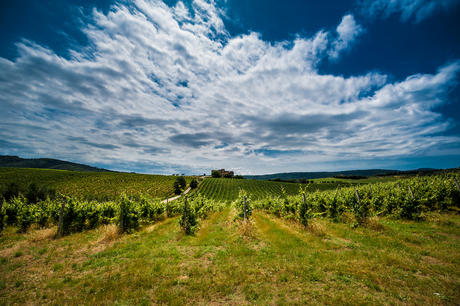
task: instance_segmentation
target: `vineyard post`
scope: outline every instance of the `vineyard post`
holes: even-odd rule
[[[59,220],[57,233],[58,237],[61,233],[63,219],[63,215],[66,202],[66,198],[64,198],[61,205],[60,215]]]
[[[300,216],[302,219],[303,217],[306,223],[303,225],[307,226],[308,225],[307,216],[307,207],[305,193],[303,193],[302,196],[303,204],[305,208],[305,214],[304,216]]]
[[[411,186],[408,186],[408,188],[413,199],[414,199],[414,195],[412,191]]]
[[[370,194],[370,198],[371,200],[373,196],[372,195],[372,190],[370,184],[369,186]]]
[[[184,213],[184,218],[183,216],[184,224],[184,231],[186,234],[187,226],[187,195],[185,195]]]
[[[248,220],[247,219],[246,210],[246,196],[243,196],[244,208],[244,221]]]
[[[398,182],[398,187],[401,188],[400,182]]]
[[[123,223],[124,207],[124,203],[123,198],[120,205],[120,233],[124,232],[123,231]]]
[[[458,181],[457,182],[456,178],[454,178],[454,181],[458,190],[460,191],[460,187]]]

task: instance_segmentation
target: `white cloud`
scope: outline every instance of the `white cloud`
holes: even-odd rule
[[[348,49],[358,36],[364,31],[362,27],[355,22],[354,15],[350,14],[344,16],[341,22],[337,28],[337,36],[336,40],[332,43],[332,47],[329,53],[330,58],[335,59],[339,58],[339,52]]]
[[[414,18],[416,22],[420,22],[423,20],[440,11],[447,11],[460,3],[460,0],[362,0],[361,4],[364,14],[370,16],[374,17],[381,14],[384,18],[388,18],[391,15],[397,13],[401,13],[401,20],[404,21]]]
[[[160,1],[137,0],[130,8],[123,5],[114,6],[107,15],[93,11],[94,23],[83,29],[90,42],[90,47],[72,51],[70,61],[58,56],[53,51],[25,40],[18,43],[19,57],[12,61],[0,58],[0,118],[2,123],[0,141],[9,154],[27,154],[69,159],[82,162],[115,165],[144,165],[146,172],[176,173],[180,172],[199,173],[213,166],[232,168],[240,171],[258,173],[272,169],[295,170],[286,166],[338,159],[385,157],[424,151],[435,145],[449,149],[459,143],[458,137],[438,135],[451,127],[453,123],[432,110],[446,101],[446,92],[455,85],[460,68],[458,61],[446,66],[434,75],[416,75],[396,84],[387,83],[386,75],[375,73],[346,78],[339,76],[319,74],[315,65],[327,56],[337,57],[340,51],[346,50],[363,30],[350,15],[345,16],[337,29],[337,39],[329,42],[330,34],[322,31],[310,38],[297,38],[293,41],[273,44],[263,41],[257,33],[232,37],[226,31],[214,4],[200,0],[194,2],[195,15],[190,14],[181,2],[171,9]]]

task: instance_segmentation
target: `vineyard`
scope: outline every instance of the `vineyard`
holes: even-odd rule
[[[8,301],[0,305],[63,305],[96,304],[100,305],[203,304],[295,304],[371,305],[402,304],[451,305],[460,299],[459,267],[460,193],[457,173],[370,184],[341,185],[330,183],[298,184],[249,180],[205,179],[189,197],[182,196],[179,200],[165,202],[137,192],[133,194],[121,193],[115,199],[107,201],[90,201],[77,197],[59,195],[55,198],[30,203],[21,195],[8,201],[0,201],[0,301]],[[110,228],[116,228],[117,235],[112,236]],[[249,222],[239,222],[245,215]]]
[[[114,199],[123,193],[131,195],[144,194],[152,198],[162,198],[170,195],[173,191],[173,184],[176,178],[173,176],[153,175],[129,173],[91,172],[81,172],[60,170],[38,169],[12,168],[0,168],[0,185],[6,185],[13,182],[20,186],[24,187],[33,182],[40,184],[45,184],[50,187],[55,188],[57,193],[83,198],[92,199]],[[187,177],[187,184],[191,181],[192,177]]]
[[[327,218],[335,222],[339,221],[350,222],[356,225],[362,225],[370,218],[376,216],[393,216],[401,219],[416,220],[423,220],[426,213],[436,211],[460,211],[460,189],[458,185],[459,175],[451,173],[437,176],[406,179],[399,182],[391,182],[339,188],[334,190],[307,192],[300,190],[297,196],[283,196],[275,198],[268,197],[256,199],[253,203],[254,208],[266,211],[276,216],[299,221],[302,225],[308,225],[308,220],[315,218]]]
[[[230,179],[216,178],[206,178],[198,187],[197,192],[210,199],[217,201],[231,202],[237,199],[238,195],[240,189],[244,189],[253,199],[261,199],[271,197],[280,197],[286,195],[294,195],[298,194],[301,187],[308,192],[312,192],[318,190],[325,190],[334,189],[345,186],[350,186],[349,182],[340,182],[340,180],[336,180],[337,182],[314,184],[308,184],[310,185],[271,181],[251,180]]]

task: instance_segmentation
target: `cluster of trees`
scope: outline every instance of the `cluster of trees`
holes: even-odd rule
[[[268,181],[283,182],[291,183],[304,184],[311,184],[315,183],[312,179],[311,181],[304,178],[297,179],[285,180],[284,180],[280,178],[276,178],[274,179],[268,179]]]
[[[178,176],[173,185],[174,193],[179,195],[180,194],[186,189],[187,185],[187,184],[186,180],[184,176]],[[197,182],[196,178],[193,178],[189,185],[191,189],[194,189],[198,187],[198,180]]]
[[[6,185],[0,185],[0,196],[4,198],[7,201],[11,201],[14,197],[18,197],[21,193],[28,203],[35,203],[42,200],[46,200],[47,197],[54,199],[56,195],[56,192],[54,188],[51,188],[45,185],[40,186],[36,183],[32,182],[26,187],[21,186],[14,182],[11,182]]]
[[[367,176],[357,175],[335,175],[331,177],[334,177],[332,178],[343,179],[348,179],[355,180],[364,179],[368,179],[368,177]]]
[[[242,179],[244,179],[245,178],[241,175],[232,176],[232,174],[228,173],[227,173],[222,177],[227,178]],[[214,170],[211,175],[214,178],[221,178],[222,176],[220,172],[218,170]]]

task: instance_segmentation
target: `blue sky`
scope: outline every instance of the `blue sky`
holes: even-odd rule
[[[0,153],[28,158],[50,157],[88,164],[115,170],[165,174],[176,173],[209,173],[212,168],[227,168],[242,174],[257,174],[298,171],[319,171],[382,168],[403,170],[424,167],[447,168],[460,166],[460,0],[349,0],[336,1],[214,0],[130,0],[68,0],[4,0],[0,4]]]

